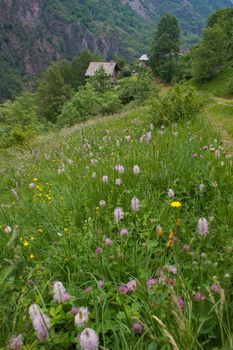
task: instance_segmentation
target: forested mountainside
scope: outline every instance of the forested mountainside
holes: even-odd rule
[[[26,74],[33,76],[45,69],[51,60],[58,60],[64,57],[71,58],[80,53],[82,49],[87,47],[109,59],[117,54],[128,59],[136,57],[148,49],[148,45],[155,30],[155,26],[159,18],[167,12],[175,14],[179,20],[183,35],[183,41],[185,45],[192,44],[200,33],[206,18],[214,9],[221,7],[233,7],[231,0],[130,0],[20,0],[0,0],[0,74],[1,94],[10,95],[6,92],[10,89],[15,95],[20,88],[21,77]]]

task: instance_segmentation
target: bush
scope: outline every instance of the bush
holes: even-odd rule
[[[144,103],[146,101],[153,97],[153,98],[158,95],[159,90],[155,82],[152,78],[147,70],[142,69],[139,73],[139,74],[133,77],[124,80],[119,89],[118,92],[119,97],[123,105],[131,102],[132,101],[136,101],[139,105]]]
[[[113,114],[118,112],[119,111],[121,107],[121,103],[120,99],[116,93],[117,92],[112,91],[108,91],[103,95],[102,100],[100,107],[100,113],[105,114]]]
[[[26,142],[41,130],[42,126],[39,121],[36,111],[35,95],[28,93],[26,93],[16,98],[13,102],[8,102],[0,106],[0,121],[1,125],[0,132],[0,147],[8,147],[12,145],[18,144],[22,144]]]
[[[164,96],[162,96],[153,103],[152,108],[152,112],[153,118],[155,123],[163,124],[177,122],[184,120],[192,119],[201,113],[203,106],[204,101],[200,94],[193,88],[186,86],[176,85]]]
[[[108,91],[104,93],[100,93],[96,91],[92,84],[88,83],[87,82],[86,86],[81,88],[74,96],[70,101],[66,102],[58,119],[58,123],[61,127],[66,125],[70,126],[85,120],[89,117],[92,117],[97,115],[110,114],[115,113],[119,110],[121,106],[121,102],[116,92],[112,91]]]

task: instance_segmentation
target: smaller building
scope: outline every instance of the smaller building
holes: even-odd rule
[[[149,62],[149,58],[148,58],[147,54],[143,54],[139,59],[139,61],[147,66]]]
[[[91,62],[85,74],[86,77],[93,77],[98,70],[103,69],[107,76],[109,76],[111,83],[115,85],[117,82],[118,67],[116,63],[114,62]]]

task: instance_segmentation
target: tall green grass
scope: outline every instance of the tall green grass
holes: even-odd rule
[[[87,306],[90,312],[89,326],[99,334],[101,346],[108,349],[124,350],[161,349],[231,349],[233,345],[232,334],[232,226],[233,222],[232,165],[215,134],[205,120],[201,118],[175,126],[152,130],[152,141],[139,140],[144,133],[150,131],[150,114],[145,109],[120,117],[112,117],[77,130],[69,129],[60,133],[54,133],[22,152],[8,152],[7,157],[2,157],[0,179],[0,223],[2,227],[0,239],[1,259],[0,290],[1,348],[5,349],[11,335],[20,333],[24,334],[26,349],[80,349],[75,337],[82,331],[74,328],[74,320],[69,311],[72,306]],[[28,307],[36,301],[52,321],[52,329],[48,343],[42,344],[38,343],[28,315]],[[56,280],[62,281],[72,299],[58,308],[52,300],[52,283]],[[206,237],[200,237],[197,228],[197,221],[203,216],[209,221],[209,232]],[[137,287],[131,294],[119,294],[118,286],[136,279]],[[116,206],[124,209],[124,220],[116,225],[113,214]],[[140,212],[134,212],[131,208],[131,199],[136,196],[140,201]],[[133,322],[140,322],[144,331],[139,335],[133,334],[132,327]],[[118,164],[124,165],[125,172],[119,175],[113,168]],[[199,291],[206,299],[196,303],[194,296]],[[170,204],[173,200],[181,202],[182,208],[172,208]],[[171,249],[166,248],[172,229],[174,233]],[[4,224],[13,227],[13,234],[4,233]],[[119,236],[120,228],[128,228],[129,236]],[[133,165],[139,165],[140,175],[133,175]],[[156,234],[157,225],[161,225],[163,232],[162,238]],[[106,236],[112,240],[112,246],[108,247],[103,243]],[[157,282],[149,289],[146,284],[150,278]],[[174,189],[175,197],[169,198],[166,191]],[[100,208],[99,200],[106,200],[106,208]],[[220,288],[218,293],[211,290],[213,283]],[[177,274],[170,273],[170,265],[177,268]],[[215,158],[215,149],[220,149],[220,159]],[[104,249],[102,254],[96,254],[96,246]],[[108,184],[101,181],[104,175],[109,176]],[[104,282],[104,288],[96,287],[99,280]],[[183,297],[184,311],[180,306],[179,297]],[[116,177],[123,181],[120,186],[115,184]],[[125,135],[131,135],[131,142],[126,141]],[[189,252],[184,252],[184,245],[189,245]],[[204,189],[200,191],[200,184],[204,184]],[[207,144],[209,150],[202,150]]]

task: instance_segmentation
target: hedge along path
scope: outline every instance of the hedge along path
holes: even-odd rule
[[[205,111],[209,122],[212,126],[219,134],[222,141],[223,146],[227,151],[229,155],[229,156],[233,158],[233,139],[232,137],[227,131],[224,127],[224,125],[220,118],[217,119],[213,117],[210,113],[207,109]],[[233,99],[226,98],[220,97],[222,98],[215,97],[214,96],[212,100],[215,104],[220,105],[226,106],[228,107],[232,107],[233,105]],[[233,122],[233,115],[232,117],[232,124]]]

